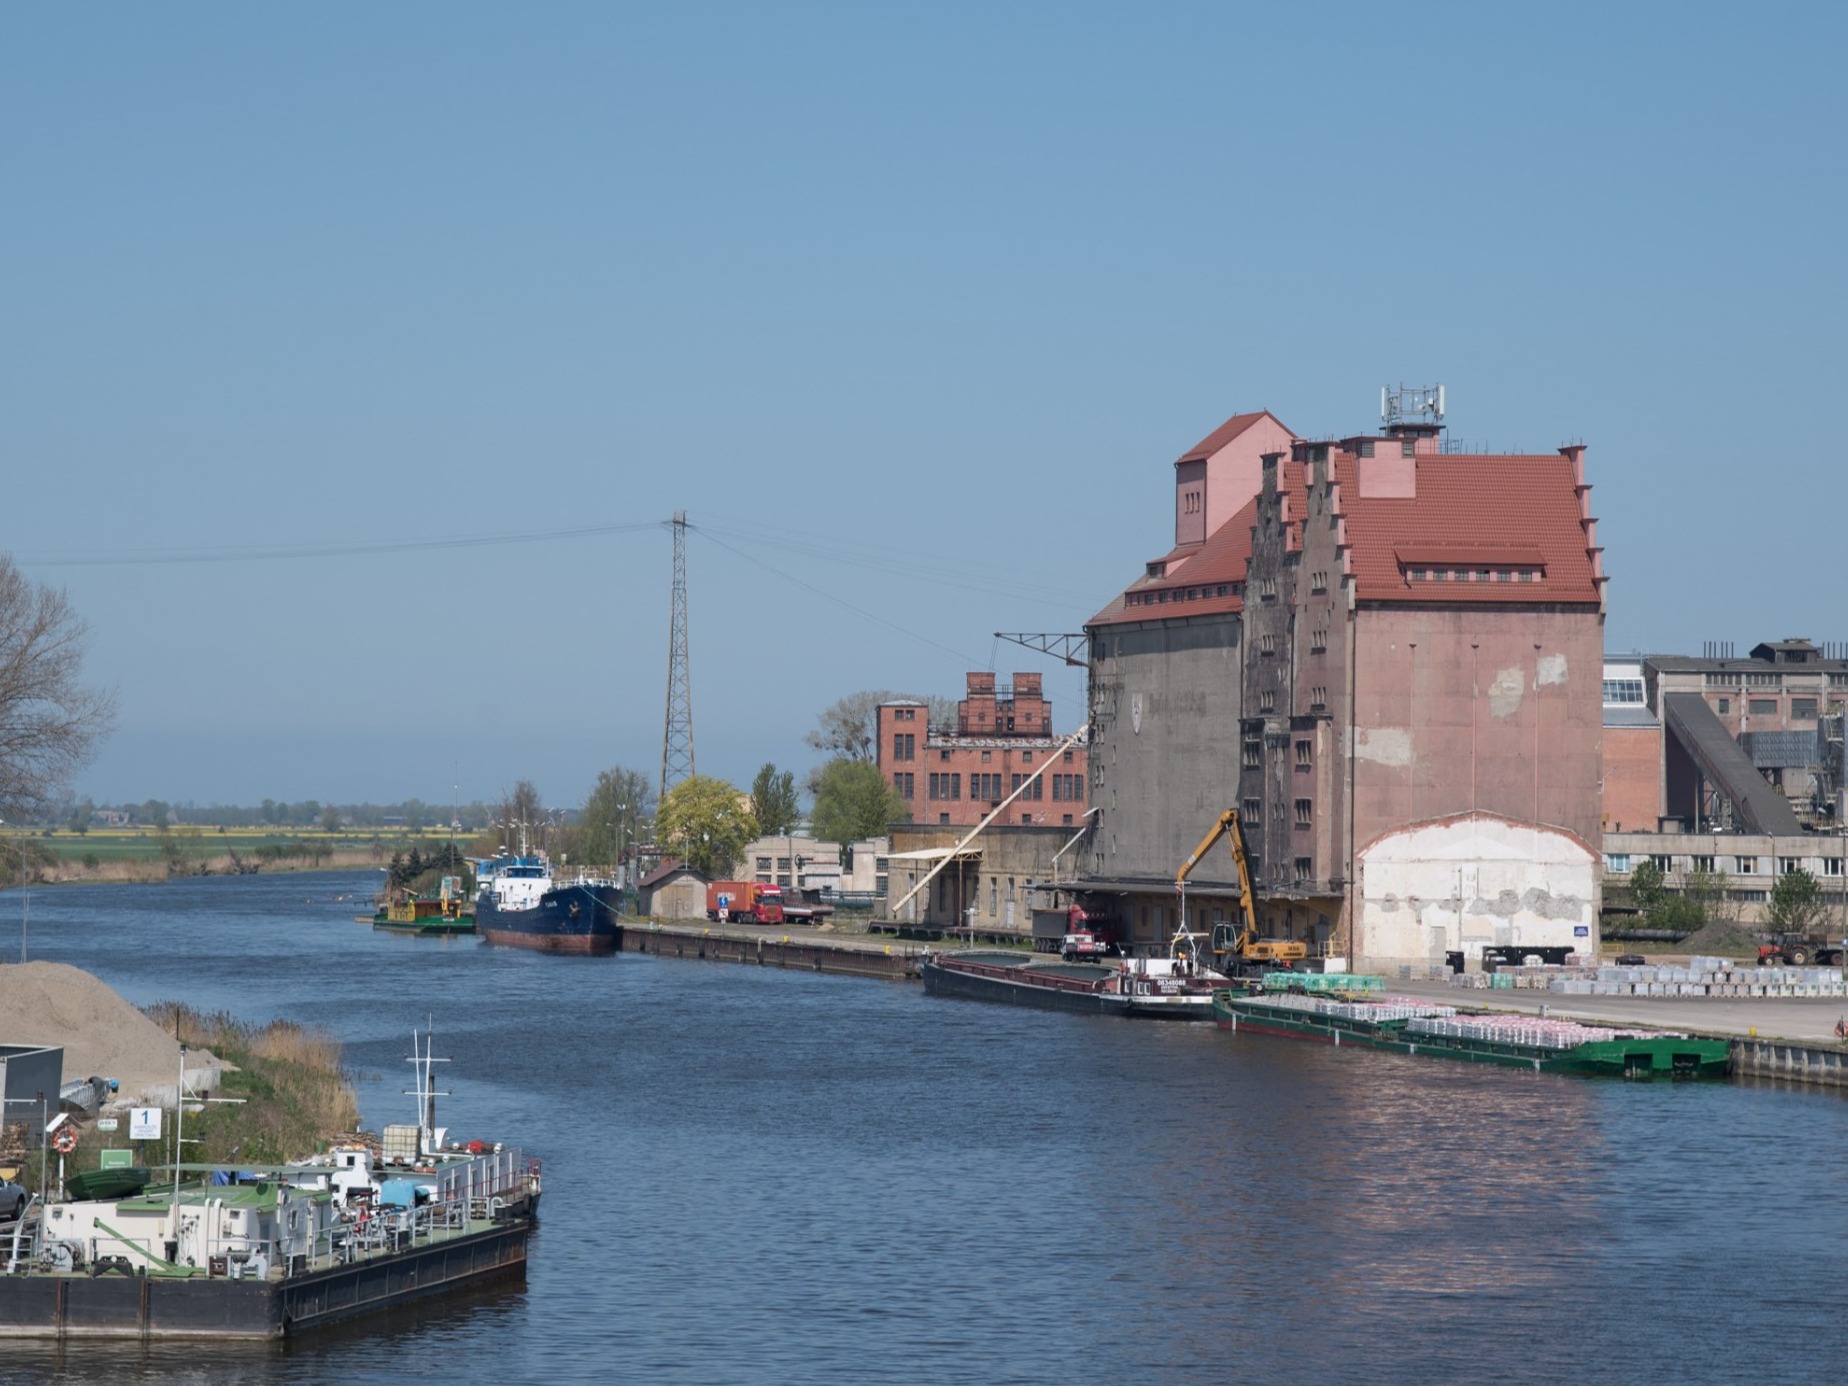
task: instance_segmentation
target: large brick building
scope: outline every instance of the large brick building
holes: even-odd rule
[[[1054,733],[1051,706],[1038,673],[1015,673],[1012,686],[998,685],[992,672],[969,672],[965,696],[958,704],[955,728],[931,728],[928,705],[914,700],[894,700],[877,709],[877,762],[884,777],[911,807],[913,823],[973,827],[1036,770],[1045,770],[1010,807],[1003,821],[1016,825],[1074,826],[1083,819],[1088,761],[1084,742],[1062,747],[1069,734]]]
[[[1438,418],[1395,419],[1379,434],[1320,441],[1298,439],[1266,411],[1236,416],[1175,462],[1175,545],[1088,623],[1092,706],[1090,886],[1119,898],[1136,942],[1158,944],[1177,923],[1173,873],[1221,809],[1240,807],[1267,929],[1374,962],[1423,962],[1491,940],[1520,942],[1520,920],[1570,910],[1579,938],[1595,942],[1604,580],[1580,446],[1550,454],[1480,455],[1444,451]],[[1412,898],[1398,930],[1359,924],[1365,853],[1423,824],[1502,856],[1528,850],[1537,875],[1523,885],[1506,873],[1472,874],[1427,830],[1419,840],[1455,873],[1454,899]],[[1235,877],[1227,856],[1199,866],[1189,887],[1189,924],[1203,929],[1235,907]],[[1365,918],[1382,920],[1401,906],[1384,865]],[[1396,848],[1377,852],[1382,862],[1402,862]]]

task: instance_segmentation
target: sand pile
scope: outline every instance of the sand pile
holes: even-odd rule
[[[114,1103],[122,1106],[145,1096],[150,1104],[171,1103],[179,1065],[179,1044],[97,977],[71,965],[45,962],[0,965],[0,1044],[62,1046],[64,1082],[96,1075],[115,1079],[121,1086]],[[189,1050],[186,1056],[188,1093],[207,1091],[218,1087],[218,1062],[205,1050]]]

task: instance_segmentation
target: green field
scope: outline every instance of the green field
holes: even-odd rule
[[[87,832],[11,830],[0,832],[0,868],[18,861],[21,853],[39,862],[31,874],[39,880],[146,879],[152,874],[198,874],[201,866],[216,872],[234,869],[233,857],[266,871],[325,867],[384,866],[396,854],[436,847],[452,840],[448,828],[426,830],[353,828],[328,832],[317,829],[231,828],[223,830],[187,825],[161,832],[151,828],[95,829]],[[16,878],[13,869],[0,870],[0,883]],[[457,839],[466,852],[470,840]]]

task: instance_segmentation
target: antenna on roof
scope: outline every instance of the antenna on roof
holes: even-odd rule
[[[1445,416],[1445,388],[1441,383],[1430,387],[1383,387],[1381,391],[1381,421],[1383,427],[1388,429],[1407,426],[1433,428],[1442,424]]]

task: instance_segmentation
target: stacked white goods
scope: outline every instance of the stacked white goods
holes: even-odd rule
[[[1343,1002],[1321,997],[1288,994],[1264,997],[1264,1006],[1321,1016],[1356,1021],[1410,1020],[1416,1017],[1446,1017],[1456,1014],[1453,1007],[1437,1005],[1410,997],[1387,996],[1378,1001]]]
[[[1510,1015],[1466,1016],[1441,1019],[1412,1019],[1406,1026],[1408,1033],[1564,1050],[1592,1042],[1626,1038],[1662,1036],[1663,1032],[1586,1025],[1566,1020]]]
[[[1655,965],[1598,967],[1589,980],[1582,977],[1557,977],[1549,989],[1563,994],[1590,995],[1696,997],[1848,997],[1839,968],[1756,967],[1719,958],[1697,957],[1686,966]]]

